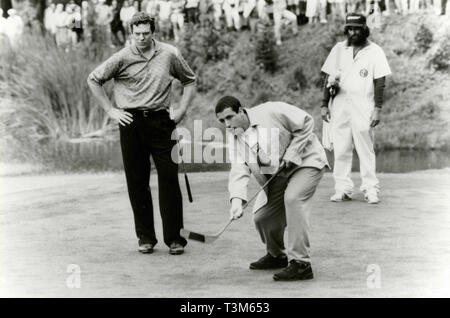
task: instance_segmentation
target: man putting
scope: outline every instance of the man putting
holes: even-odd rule
[[[130,24],[133,43],[115,54],[98,67],[89,75],[88,84],[101,106],[111,118],[119,123],[121,148],[129,195],[134,215],[135,228],[141,253],[151,253],[157,241],[154,228],[153,207],[149,184],[150,172],[150,154],[154,160],[158,176],[159,202],[163,228],[164,241],[170,248],[170,254],[182,254],[187,241],[178,234],[183,225],[182,199],[178,178],[178,165],[171,159],[171,152],[177,141],[170,138],[177,123],[182,120],[195,93],[195,76],[177,48],[153,39],[155,20],[145,13],[140,12],[133,15]],[[174,78],[179,80],[184,86],[183,95],[178,108],[174,110],[172,119],[169,115],[171,84]],[[103,84],[114,78],[114,93],[116,108],[112,105],[103,88]]]
[[[238,99],[232,96],[225,96],[216,103],[215,112],[219,121],[225,125],[229,133],[229,151],[232,164],[229,179],[229,188],[231,204],[230,215],[235,220],[243,215],[243,205],[247,200],[247,190],[250,174],[252,174],[260,185],[264,184],[283,162],[286,167],[257,198],[254,205],[254,222],[263,242],[266,246],[267,254],[257,261],[250,264],[250,269],[259,270],[285,268],[273,276],[274,280],[287,281],[313,279],[310,256],[309,230],[309,217],[312,197],[328,164],[324,150],[313,131],[313,118],[306,112],[294,106],[281,102],[269,102],[250,108],[244,108]],[[284,231],[287,226],[287,249],[284,243]]]

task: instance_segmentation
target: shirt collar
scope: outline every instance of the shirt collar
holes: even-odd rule
[[[155,54],[161,50],[161,43],[158,41],[154,39],[152,39],[153,45],[154,43],[155,50]],[[131,50],[133,54],[137,55],[141,55],[140,51],[139,50],[136,45],[137,44],[132,44],[130,47]]]
[[[244,110],[246,113],[249,119],[250,125],[249,127],[253,127],[261,124],[263,119],[261,115],[253,108],[244,108]]]

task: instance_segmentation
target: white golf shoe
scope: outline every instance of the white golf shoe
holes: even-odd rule
[[[364,193],[365,200],[370,204],[378,204],[380,200],[379,201],[378,192],[375,190],[369,190]]]
[[[335,202],[349,201],[351,200],[351,196],[345,193],[341,192],[336,192],[332,197],[331,195],[330,201]]]

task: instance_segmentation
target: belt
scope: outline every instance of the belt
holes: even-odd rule
[[[164,115],[168,116],[169,114],[169,112],[163,109],[161,110],[153,110],[146,108],[132,108],[130,109],[123,109],[128,112],[129,112],[134,115],[138,115],[144,117],[149,117],[164,116]]]

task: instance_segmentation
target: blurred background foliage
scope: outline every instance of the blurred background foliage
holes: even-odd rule
[[[46,146],[86,139],[100,138],[104,140],[117,139],[117,125],[110,122],[91,95],[86,83],[87,76],[95,67],[117,50],[103,45],[101,39],[83,43],[68,52],[57,47],[52,39],[35,31],[24,37],[20,48],[12,49],[2,44],[0,50],[0,149],[2,158],[19,158],[23,160],[51,160],[46,154]],[[198,93],[188,111],[187,116],[181,125],[192,130],[194,120],[202,120],[203,128],[216,127],[223,129],[216,121],[213,109],[215,101],[225,94],[231,94],[241,99],[246,108],[270,100],[280,100],[300,107],[313,115],[316,121],[315,132],[321,136],[320,108],[322,95],[322,77],[320,69],[330,50],[336,42],[343,39],[341,23],[330,23],[326,25],[306,25],[301,27],[296,37],[287,31],[282,46],[276,46],[273,40],[272,28],[261,28],[258,34],[247,31],[236,32],[218,31],[209,26],[190,26],[178,46],[182,53],[197,75]],[[412,15],[405,17],[387,17],[382,29],[372,31],[371,39],[384,49],[393,72],[392,76],[388,78],[381,124],[377,129],[376,149],[450,149],[450,69],[450,30],[448,25],[437,22],[434,15],[422,16]],[[177,81],[173,83],[174,107],[176,107],[182,88]],[[54,159],[64,157],[59,151],[65,147],[60,147]],[[105,87],[111,96],[112,82]],[[75,156],[69,152],[67,158]]]

